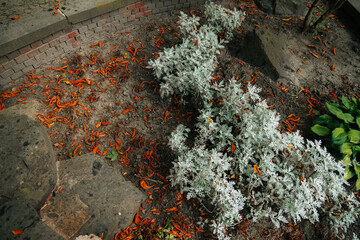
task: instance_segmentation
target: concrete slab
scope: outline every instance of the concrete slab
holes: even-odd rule
[[[15,21],[10,22],[8,25],[0,25],[0,57],[14,51],[56,32],[69,27],[66,17],[60,14],[54,15],[47,11],[40,11],[42,12],[37,12],[32,15],[28,15],[21,18]]]
[[[70,1],[62,6],[66,9],[61,11],[66,15],[69,23],[74,24],[100,15],[114,10],[120,8],[127,6],[133,3],[139,2],[139,0],[78,0],[76,1]]]
[[[41,212],[41,217],[48,220],[45,223],[67,239],[74,239],[80,235],[85,235],[90,233],[99,234],[104,233],[103,240],[112,240],[115,233],[124,230],[132,221],[142,202],[145,200],[146,196],[130,182],[125,179],[119,171],[107,165],[102,158],[94,154],[90,153],[59,162],[59,192],[49,200],[48,204],[50,207],[44,207]],[[91,216],[89,220],[87,216]]]

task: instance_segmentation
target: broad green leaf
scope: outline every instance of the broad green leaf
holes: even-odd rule
[[[360,190],[360,178],[358,178],[355,185],[356,186],[356,190]]]
[[[329,124],[332,120],[333,122],[333,118],[330,116],[326,114],[322,115],[321,115],[315,118],[314,123],[315,124],[321,124],[319,125]]]
[[[345,120],[344,114],[342,110],[338,108],[339,105],[328,102],[326,102],[326,105],[329,111],[340,119],[343,120]]]
[[[352,143],[356,144],[360,142],[360,131],[353,129],[351,129],[348,133],[348,137],[351,143]]]
[[[342,116],[344,116],[345,123],[346,122],[354,123],[354,118],[350,113],[346,113]]]
[[[359,145],[355,145],[352,147],[353,153],[353,157],[354,159],[357,154],[358,153],[360,152],[360,146]]]
[[[316,124],[315,125],[311,127],[311,130],[316,134],[320,136],[326,136],[330,134],[331,132],[331,130],[329,128]]]
[[[320,116],[320,111],[316,110],[318,109],[313,109],[313,113],[318,116],[319,114]]]
[[[360,116],[357,116],[356,118],[356,122],[359,128],[360,128]]]
[[[347,180],[351,179],[352,177],[356,175],[351,166],[347,166],[345,169],[344,174],[344,179]]]
[[[340,152],[344,154],[352,154],[352,144],[350,143],[343,143],[340,147]]]
[[[355,161],[354,160],[353,164],[356,175],[357,173],[358,178],[360,178],[360,164]]]
[[[358,102],[356,98],[352,97],[353,104],[354,103],[357,107],[358,103]]]
[[[347,134],[343,128],[335,128],[332,132],[332,143],[336,145],[342,145],[345,141],[346,143],[347,138]]]
[[[354,103],[353,103],[343,96],[342,95],[341,100],[346,109],[350,110],[354,107]]]
[[[338,120],[334,119],[334,120],[329,122],[327,126],[331,129],[334,129],[340,126],[340,122]]]

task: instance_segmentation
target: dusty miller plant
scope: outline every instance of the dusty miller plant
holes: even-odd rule
[[[149,62],[157,77],[164,80],[160,90],[163,97],[178,92],[184,96],[191,94],[199,97],[203,102],[196,126],[197,135],[191,148],[185,144],[190,130],[183,125],[179,125],[169,138],[170,146],[179,155],[171,172],[172,185],[179,185],[182,191],[187,193],[187,198],[210,199],[216,211],[216,215],[212,223],[215,234],[221,239],[227,239],[225,228],[238,223],[241,219],[241,213],[244,208],[250,209],[249,216],[253,221],[263,218],[270,218],[278,228],[281,222],[308,220],[313,223],[318,221],[321,213],[328,215],[335,230],[345,232],[349,226],[357,217],[356,201],[353,194],[348,196],[344,186],[347,182],[342,178],[343,167],[322,147],[320,142],[306,141],[298,133],[290,134],[283,134],[278,131],[279,117],[275,111],[271,111],[258,94],[260,89],[249,85],[247,93],[242,91],[240,86],[234,79],[211,85],[212,75],[216,67],[216,54],[224,42],[218,38],[217,33],[234,28],[239,24],[242,13],[231,12],[210,2],[205,8],[205,15],[209,17],[207,25],[199,27],[199,18],[181,13],[180,19],[181,31],[188,36],[180,45],[167,49],[154,61]],[[331,205],[327,205],[327,198],[331,198]]]
[[[183,34],[184,38],[182,43],[171,48],[164,49],[156,60],[148,62],[150,66],[154,71],[156,76],[160,79],[166,80],[160,84],[160,90],[161,96],[168,96],[176,93],[186,97],[190,92],[209,97],[209,83],[212,78],[211,76],[216,66],[217,62],[216,56],[226,40],[219,39],[217,33],[226,30],[228,36],[241,23],[241,17],[243,13],[236,11],[231,11],[211,3],[205,6],[205,12],[209,23],[199,27],[199,17],[193,16],[188,16],[182,11],[179,19],[180,29]],[[225,19],[224,15],[229,17]]]

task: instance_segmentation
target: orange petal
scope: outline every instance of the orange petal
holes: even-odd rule
[[[233,142],[231,142],[231,153],[234,153],[236,149],[235,144],[234,146]]]
[[[259,174],[260,177],[262,177],[261,173],[257,165],[253,165],[253,168],[256,173]]]
[[[25,231],[17,229],[16,230],[12,230],[12,233],[16,236],[21,234]]]
[[[205,232],[205,230],[199,228],[195,225],[194,225],[198,233],[199,232]]]
[[[129,109],[125,109],[122,113],[123,114],[127,114],[129,111]]]
[[[154,185],[155,187],[155,184],[151,186],[147,185],[145,181],[146,180],[140,180],[140,185],[142,188],[146,190],[147,189],[149,189],[153,187]]]
[[[135,224],[139,226],[141,222],[141,218],[138,212],[135,216],[134,221]]]
[[[168,212],[172,212],[177,211],[179,210],[175,207],[174,207],[167,209]]]

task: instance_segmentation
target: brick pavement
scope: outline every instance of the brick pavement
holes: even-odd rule
[[[8,54],[0,57],[0,91],[9,87],[12,81],[25,78],[25,74],[35,71],[40,68],[43,69],[53,64],[54,60],[63,59],[75,52],[80,50],[81,46],[90,44],[84,39],[91,39],[92,43],[103,40],[105,32],[109,33],[119,31],[124,31],[132,25],[151,15],[161,14],[175,10],[188,10],[191,8],[196,8],[201,7],[205,0],[148,0],[136,2],[127,6],[81,22],[70,26],[69,28],[59,31]]]

